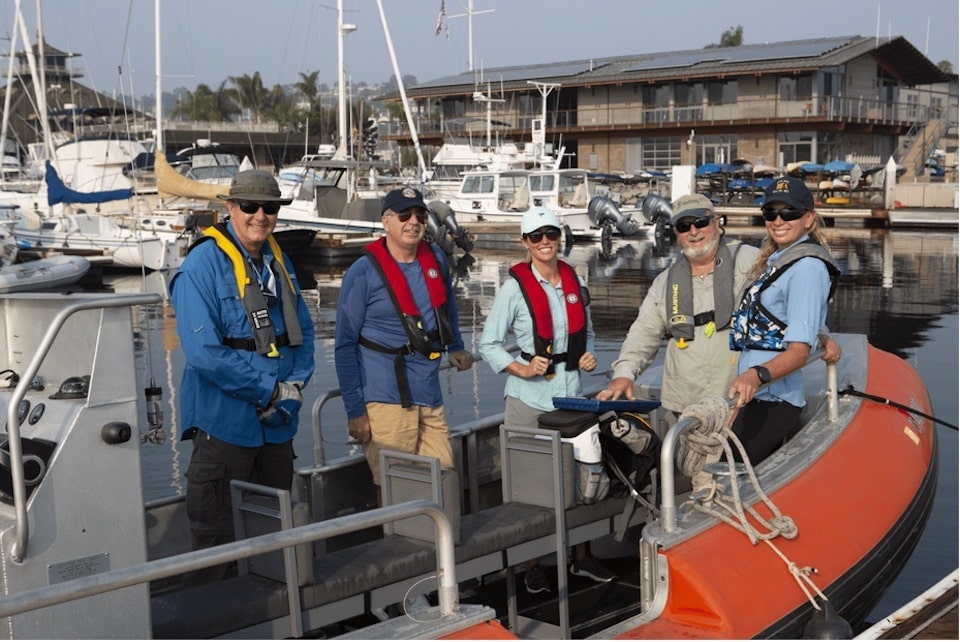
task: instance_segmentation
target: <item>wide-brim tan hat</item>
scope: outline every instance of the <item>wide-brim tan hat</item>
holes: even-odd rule
[[[220,200],[242,200],[258,202],[278,202],[286,205],[291,203],[293,199],[283,198],[276,179],[268,172],[261,170],[246,170],[240,172],[233,177],[228,193],[217,195]]]

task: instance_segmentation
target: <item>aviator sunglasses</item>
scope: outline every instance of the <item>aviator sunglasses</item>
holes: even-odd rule
[[[537,244],[541,242],[544,236],[550,241],[557,241],[560,237],[561,231],[558,229],[552,228],[545,231],[539,230],[526,234],[525,237],[533,243]]]
[[[707,215],[692,220],[684,219],[677,222],[674,226],[677,232],[684,233],[689,232],[692,226],[698,229],[702,229],[708,225],[713,217],[712,215]]]
[[[790,208],[782,208],[778,209],[772,208],[762,208],[762,215],[765,221],[770,222],[774,222],[778,216],[785,222],[791,222],[799,219],[807,212],[805,210]]]
[[[270,216],[277,215],[281,207],[280,202],[271,202],[261,203],[250,201],[237,201],[237,205],[244,214],[251,215],[256,214],[258,210],[262,208],[264,213],[265,214]]]
[[[410,220],[410,219],[415,213],[417,221],[422,224],[426,223],[428,216],[425,210],[418,208],[412,208],[402,212],[394,212],[400,222],[405,223]]]

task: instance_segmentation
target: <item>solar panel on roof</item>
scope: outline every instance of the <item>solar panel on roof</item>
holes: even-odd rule
[[[737,63],[807,57],[816,57],[829,52],[847,43],[850,39],[846,37],[838,37],[809,41],[781,43],[705,49],[696,51],[655,54],[646,59],[624,67],[622,72],[630,72],[683,67],[709,63]]]
[[[680,67],[690,66],[704,62],[708,60],[714,62],[720,62],[724,60],[725,56],[719,57],[715,51],[710,54],[711,50],[703,50],[705,51],[674,53],[667,53],[660,55],[656,55],[646,60],[636,63],[624,68],[623,71],[628,72]]]
[[[810,41],[759,45],[755,46],[736,48],[731,49],[727,61],[733,63],[806,57],[817,57],[829,52],[847,43],[849,39],[844,37]]]

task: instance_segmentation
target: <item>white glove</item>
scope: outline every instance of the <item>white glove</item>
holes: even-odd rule
[[[286,401],[293,400],[302,403],[303,399],[300,390],[301,382],[284,382],[282,381],[277,383],[276,393],[272,400],[273,403],[277,403],[281,401]]]

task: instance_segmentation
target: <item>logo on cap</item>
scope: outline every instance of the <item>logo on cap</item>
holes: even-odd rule
[[[417,194],[412,188],[407,187],[403,189],[402,194],[403,198],[416,198]]]

